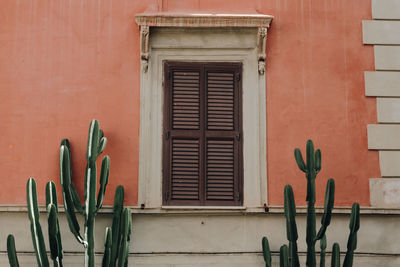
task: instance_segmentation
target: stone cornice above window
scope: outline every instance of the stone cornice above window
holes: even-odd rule
[[[139,26],[140,30],[140,46],[142,67],[143,71],[147,72],[149,57],[149,49],[150,27],[180,27],[215,28],[227,27],[239,28],[258,28],[258,68],[261,75],[265,73],[265,64],[266,54],[265,50],[267,34],[267,30],[270,26],[273,16],[258,14],[187,14],[165,13],[146,13],[144,14],[138,14],[135,16],[136,22]]]

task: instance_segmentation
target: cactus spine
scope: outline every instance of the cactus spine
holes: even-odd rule
[[[335,183],[332,178],[328,179],[326,187],[324,206],[324,212],[321,221],[321,226],[318,232],[316,230],[315,199],[315,180],[317,175],[321,169],[321,152],[318,148],[315,152],[312,140],[308,140],[306,147],[306,164],[304,161],[300,149],[296,148],[294,152],[295,159],[299,169],[304,172],[307,180],[307,194],[306,198],[307,204],[307,217],[306,234],[307,252],[306,267],[316,267],[316,255],[315,246],[317,241],[320,240],[320,246],[321,250],[320,259],[320,267],[325,267],[326,241],[325,233],[331,221],[332,212],[334,205]],[[299,266],[299,262],[297,248],[297,229],[295,220],[296,210],[292,187],[286,184],[284,191],[284,209],[286,220],[287,237],[289,244],[288,252],[285,255],[285,247],[282,246],[280,252],[280,266]],[[354,203],[352,209],[350,223],[349,227],[350,231],[347,247],[347,251],[343,266],[346,267],[351,267],[353,263],[353,257],[357,244],[357,232],[360,226],[359,209],[359,203]],[[332,256],[331,267],[340,267],[340,254],[339,245],[335,243],[332,250]],[[270,251],[263,249],[264,257],[265,261],[270,258]],[[263,248],[265,241],[263,237]]]

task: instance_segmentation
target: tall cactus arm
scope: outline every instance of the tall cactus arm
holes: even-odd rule
[[[84,215],[84,207],[82,205],[80,198],[74,185],[71,180],[71,182],[69,188],[71,195],[71,199],[72,197],[73,204],[75,208],[80,214]]]
[[[327,182],[324,204],[324,211],[323,215],[321,219],[321,227],[317,234],[316,239],[317,240],[321,239],[325,234],[326,230],[330,223],[331,219],[332,212],[334,205],[335,186],[335,182],[331,177]]]
[[[90,124],[88,137],[87,150],[86,156],[88,161],[96,161],[97,157],[98,157],[100,134],[99,124],[97,120],[92,120],[91,124]]]
[[[284,189],[284,213],[286,218],[287,234],[287,239],[290,241],[297,241],[298,237],[296,221],[295,220],[296,212],[296,208],[294,198],[293,190],[291,186],[290,185],[286,185]]]
[[[344,267],[350,267],[354,264],[353,263],[354,252],[357,247],[357,231],[359,230],[360,224],[360,207],[358,203],[353,203],[352,208],[349,226],[350,230],[347,246],[347,250],[344,261],[343,266]]]
[[[298,237],[296,221],[295,222],[296,208],[294,198],[293,190],[290,185],[286,185],[284,189],[284,211],[286,219],[287,238],[289,241],[289,259],[291,266],[296,267],[300,266],[299,262],[297,245],[297,241]]]
[[[128,208],[128,229],[127,236],[126,241],[127,239],[126,246],[126,257],[124,267],[128,267],[129,254],[130,248],[130,244],[132,229],[132,216],[130,208]]]
[[[27,193],[28,213],[31,224],[31,228],[32,240],[34,247],[36,255],[37,261],[39,267],[49,267],[49,263],[47,257],[45,245],[42,232],[41,226],[39,222],[39,214],[37,201],[36,184],[35,180],[33,178],[29,178],[27,184]]]
[[[306,145],[306,149],[307,171],[310,173],[315,170],[315,158],[314,145],[312,141],[313,140],[308,140]]]
[[[53,181],[49,181],[46,185],[46,205],[47,207],[49,204],[53,204],[55,206],[56,210],[57,213],[58,211],[57,196],[55,183]]]
[[[131,225],[130,219],[131,221],[131,212],[130,208],[124,208],[122,216],[121,225],[121,245],[119,251],[117,267],[126,267],[129,254],[130,227]]]
[[[96,211],[97,211],[102,207],[104,200],[105,193],[109,178],[110,162],[110,158],[107,156],[105,156],[102,161],[102,163],[100,175],[100,187],[97,198]]]
[[[68,149],[68,153],[70,160],[71,158],[71,148],[70,143],[68,139],[63,139],[61,142],[60,146],[64,146],[63,145],[67,147]],[[70,164],[70,175],[72,178],[72,166],[70,162],[69,166]]]
[[[62,249],[60,237],[60,230],[59,225],[58,218],[55,205],[50,203],[47,207],[48,219],[48,231],[49,239],[50,251],[51,259],[53,260],[54,266],[55,267],[62,267],[63,250]]]
[[[61,145],[60,150],[60,182],[62,187],[63,193],[63,199],[66,216],[70,230],[78,241],[86,247],[86,243],[83,239],[79,232],[80,228],[74,211],[74,206],[72,196],[70,189],[71,180],[70,163],[70,156],[68,147],[65,145]]]
[[[120,229],[122,214],[123,206],[124,194],[124,190],[123,186],[119,185],[116,189],[115,193],[114,202],[114,207],[113,209],[114,213],[112,225],[112,243],[111,264],[112,266],[116,266],[115,265],[118,255],[120,243]]]
[[[325,235],[321,238],[320,243],[320,267],[325,267],[326,248],[327,244],[326,240],[326,236]]]
[[[85,181],[85,222],[84,237],[87,242],[87,247],[85,250],[85,266],[90,267],[94,267],[95,262],[94,253],[94,230],[96,207],[96,161],[88,161],[86,168]]]
[[[16,252],[14,236],[11,233],[7,238],[7,251],[10,267],[19,267],[19,264]]]
[[[49,236],[50,250],[52,253],[52,257],[55,266],[62,266],[63,251],[62,247],[61,236],[58,217],[58,212],[57,197],[56,188],[54,182],[51,181],[46,184],[46,202],[48,218],[48,228]],[[57,254],[53,253],[54,248],[55,246],[57,250]],[[54,208],[54,214],[53,210]],[[58,257],[58,259],[55,258]]]
[[[282,245],[280,248],[280,254],[279,252],[280,258],[280,267],[289,267],[289,262],[288,249],[287,245]]]
[[[340,267],[340,248],[338,243],[334,243],[333,246],[332,250],[331,267]]]
[[[63,139],[61,142],[61,146],[66,146],[68,150],[69,163],[68,163],[70,168],[69,177],[70,177],[69,188],[75,209],[82,214],[83,214],[83,208],[81,202],[81,201],[77,192],[72,181],[72,168],[70,160],[71,158],[71,148],[70,143],[68,139]]]
[[[107,138],[105,137],[101,137],[100,140],[98,152],[98,154],[101,154],[104,150],[106,146],[107,142]]]
[[[296,148],[294,152],[295,158],[297,164],[299,169],[304,172],[308,171],[307,170],[307,168],[303,159],[300,149]]]
[[[264,260],[266,264],[266,267],[271,267],[271,254],[269,244],[267,237],[263,237],[262,240],[262,247]]]
[[[321,153],[320,149],[317,149],[315,153],[315,167],[316,173],[320,173],[319,172],[321,169]]]
[[[104,254],[102,262],[102,267],[110,267],[111,259],[112,238],[112,231],[110,227],[108,227],[106,228],[105,237],[105,247]]]

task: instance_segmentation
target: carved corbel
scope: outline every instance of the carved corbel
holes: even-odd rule
[[[149,61],[149,26],[145,26],[143,25],[141,26],[140,27],[140,47],[141,61],[142,71],[147,73]]]
[[[265,27],[259,27],[258,30],[258,66],[259,74],[262,75],[265,73],[265,69],[266,51],[266,46],[267,32],[267,28]]]

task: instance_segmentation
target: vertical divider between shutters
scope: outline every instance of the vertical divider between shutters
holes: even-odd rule
[[[171,195],[170,190],[170,174],[171,170],[170,165],[171,160],[170,137],[167,141],[167,133],[170,129],[170,117],[171,119],[170,112],[171,108],[170,105],[171,101],[170,99],[171,97],[172,83],[170,74],[171,70],[169,65],[166,61],[164,64],[164,109],[163,132],[163,137],[162,135],[163,141],[163,169],[162,173],[163,177],[162,201],[163,204],[168,204]]]
[[[237,150],[236,155],[243,155],[242,150],[243,139],[242,126],[242,102],[241,104],[242,94],[241,86],[242,80],[241,78],[242,74],[242,63],[236,68],[235,73],[236,78],[235,85],[235,106],[236,104],[235,110],[237,111],[235,122],[236,126],[236,130],[239,134],[240,139],[236,141]],[[236,199],[237,206],[243,204],[243,170],[242,166],[243,162],[243,156],[238,156],[236,160],[237,164],[235,164],[237,169],[239,170],[235,171],[237,188],[236,189],[237,195],[240,199]]]
[[[233,83],[234,89],[233,88],[234,95],[233,100],[234,98],[234,109],[233,113],[234,121],[233,119],[234,125],[233,130],[234,160],[234,170],[233,174],[234,178],[234,195],[233,199],[235,204],[239,203],[239,195],[240,193],[239,188],[238,169],[239,171],[238,164],[238,157],[239,137],[238,132],[240,128],[238,124],[238,109],[237,111],[238,105],[237,106],[238,99],[237,101],[238,95],[238,73],[237,68],[234,68],[233,75],[234,75],[233,79]]]
[[[206,85],[207,87],[206,78],[206,71],[203,63],[200,70],[200,130],[200,164],[199,187],[199,199],[202,206],[206,203],[206,176],[207,172],[206,167],[206,147],[207,139],[206,141],[205,131],[207,126],[206,119]]]

